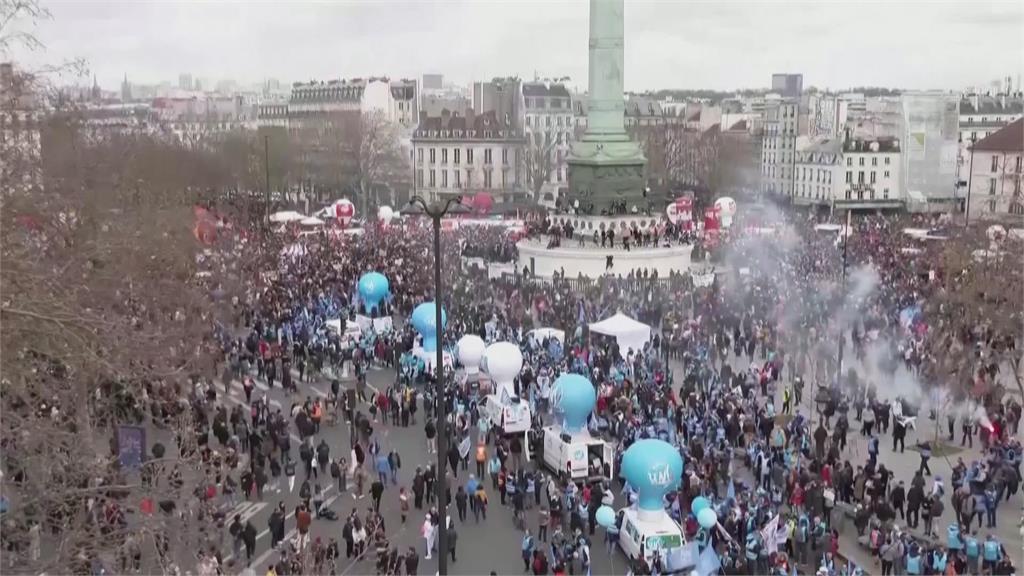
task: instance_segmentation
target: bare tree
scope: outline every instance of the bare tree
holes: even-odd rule
[[[1021,287],[1024,283],[1024,274],[1018,264],[1024,256],[1024,247],[1020,241],[1011,239],[989,242],[981,226],[976,226],[954,241],[944,243],[939,260],[942,273],[939,290],[928,299],[925,314],[929,321],[928,345],[934,377],[967,394],[984,395],[990,392],[998,372],[1005,372],[1024,396],[1024,384],[1022,380],[1020,347],[1022,318],[1020,307]]]
[[[3,491],[9,502],[2,534],[7,565],[13,572],[85,573],[93,560],[109,564],[137,550],[163,550],[169,534],[177,534],[174,546],[196,548],[200,543],[194,516],[177,513],[192,509],[191,487],[206,483],[195,452],[197,425],[188,401],[191,377],[212,373],[216,350],[210,331],[222,308],[215,305],[213,287],[197,275],[201,250],[213,247],[197,241],[193,205],[216,201],[216,192],[231,180],[215,157],[142,136],[117,135],[94,139],[74,110],[55,109],[32,126],[39,151],[22,162],[32,186],[3,186],[0,202],[0,340],[4,361],[2,394]],[[143,425],[168,448],[165,454],[147,450],[143,471],[122,467],[112,442],[119,425]],[[33,78],[21,77],[4,84],[3,106],[17,105],[21,112],[35,96]],[[171,556],[149,553],[150,571],[161,571]],[[142,513],[146,500],[176,513]],[[18,151],[0,147],[0,164],[6,165]]]
[[[556,162],[554,157],[557,147],[557,140],[550,137],[550,131],[547,136],[542,132],[537,131],[528,136],[525,156],[524,158],[526,174],[530,188],[531,195],[534,201],[539,200],[543,185],[550,181],[551,175],[556,168]]]

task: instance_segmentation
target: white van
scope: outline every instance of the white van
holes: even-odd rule
[[[520,398],[513,398],[509,404],[503,404],[495,393],[485,397],[482,410],[496,430],[500,430],[504,434],[522,434],[531,429],[532,419],[529,403]]]
[[[638,511],[632,508],[628,508],[623,511],[622,523],[619,533],[619,543],[625,555],[632,560],[637,560],[642,554],[649,562],[656,552],[661,556],[664,566],[668,567],[670,558],[679,556],[675,553],[686,545],[681,527],[667,514],[660,514],[656,520],[640,520]]]
[[[609,480],[613,478],[614,455],[612,446],[601,440],[585,436],[572,436],[562,430],[561,426],[553,425],[542,428],[543,437],[541,443],[543,464],[556,474],[566,473],[571,480],[578,482],[593,482],[601,480]]]

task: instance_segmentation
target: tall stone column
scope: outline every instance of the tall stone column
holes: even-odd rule
[[[590,0],[589,74],[588,121],[587,136],[595,137],[606,136],[624,136],[624,102],[623,98],[624,76],[624,9],[623,0]]]
[[[644,170],[646,163],[643,153],[624,129],[624,0],[590,0],[588,97],[587,128],[581,139],[573,143],[569,159],[569,205],[598,215],[604,209],[616,210],[646,207],[650,203],[644,195]]]

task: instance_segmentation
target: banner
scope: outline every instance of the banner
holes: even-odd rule
[[[777,538],[779,523],[779,516],[776,514],[760,531],[764,547],[768,554],[776,553],[779,543]]]
[[[692,208],[693,202],[692,198],[686,197],[678,198],[666,207],[666,214],[670,222],[674,224],[681,222],[687,222],[692,220]]]
[[[139,426],[134,426],[122,425],[117,427],[116,434],[116,439],[117,451],[120,465],[124,468],[129,469],[139,469],[144,461],[145,457],[146,432],[144,428]]]
[[[374,318],[372,324],[373,329],[377,334],[381,334],[392,331],[393,327],[393,320],[391,316],[384,316],[386,317]]]
[[[461,458],[465,459],[468,455],[471,447],[471,442],[469,437],[467,434],[460,442],[458,448],[459,453]]]

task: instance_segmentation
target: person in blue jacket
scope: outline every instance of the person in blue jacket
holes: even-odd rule
[[[964,549],[967,561],[967,573],[972,574],[977,574],[981,549],[981,545],[972,533],[965,538]]]
[[[992,534],[987,534],[983,547],[983,568],[991,574],[1002,555],[1000,543],[994,538]]]
[[[908,550],[906,558],[906,573],[912,575],[919,575],[923,573],[922,559],[916,543],[912,543]]]

